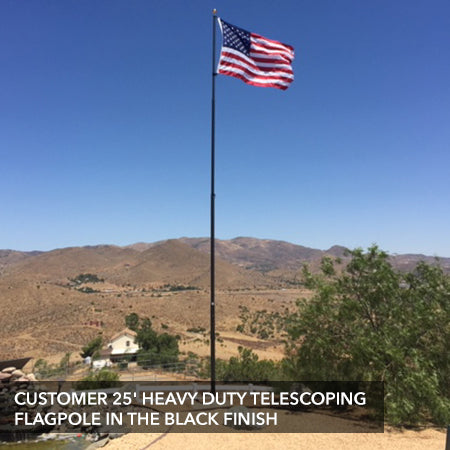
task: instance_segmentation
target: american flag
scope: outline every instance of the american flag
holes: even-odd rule
[[[219,19],[219,23],[222,31],[223,40],[221,53],[218,68],[218,73],[235,77],[251,85],[263,87],[271,87],[286,90],[294,79],[292,65],[294,57],[294,48],[290,46],[244,30]]]

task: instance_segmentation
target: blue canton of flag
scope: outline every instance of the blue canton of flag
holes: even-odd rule
[[[240,28],[234,26],[222,21],[223,39],[223,46],[234,49],[246,55],[246,56],[250,56],[250,33]]]

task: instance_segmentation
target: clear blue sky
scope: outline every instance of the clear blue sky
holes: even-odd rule
[[[27,250],[107,243],[119,245],[187,236],[208,236],[209,228],[210,103],[211,99],[211,9],[216,7],[221,17],[233,24],[295,46],[295,81],[287,91],[251,87],[232,77],[217,76],[217,111],[216,234],[224,239],[240,236],[279,239],[322,249],[338,244],[353,247],[376,243],[391,253],[416,252],[450,257],[450,3],[446,0],[417,1],[391,0],[246,1],[56,0],[1,0],[0,5],[0,170],[0,248]]]

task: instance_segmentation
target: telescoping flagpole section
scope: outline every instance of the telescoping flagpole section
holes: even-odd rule
[[[215,357],[215,86],[216,70],[215,61],[216,57],[215,53],[216,41],[216,15],[217,11],[214,8],[212,17],[213,21],[212,33],[213,31],[212,46],[212,93],[211,116],[211,212],[211,217],[210,222],[211,226],[210,235],[210,268],[211,272],[210,279],[210,350],[211,393],[215,394],[216,388]]]

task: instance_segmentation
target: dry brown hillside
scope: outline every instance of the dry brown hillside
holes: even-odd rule
[[[186,330],[198,327],[209,329],[209,255],[176,240],[158,243],[143,251],[112,246],[102,246],[60,249],[32,256],[10,265],[0,277],[0,303],[3,313],[0,317],[0,337],[3,343],[0,359],[23,356],[46,357],[70,352],[77,355],[83,345],[100,333],[106,341],[124,326],[124,317],[132,311],[143,317],[150,317],[156,326],[182,336],[185,348],[200,354],[207,353],[206,336],[194,336]],[[258,272],[246,269],[217,258],[216,264],[217,286],[217,331],[225,336],[220,348],[227,354],[246,342],[246,336],[233,334],[239,322],[239,306],[244,305],[252,309],[280,310],[291,306],[300,293],[295,290],[280,291],[270,278]],[[91,274],[102,281],[77,283],[73,281],[81,274]],[[249,339],[248,345],[264,352],[267,346]]]
[[[4,272],[3,276],[16,276],[23,280],[30,276],[34,279],[51,280],[65,280],[78,274],[86,272],[101,273],[106,270],[119,271],[129,262],[134,261],[134,258],[140,254],[132,249],[114,246],[102,245],[103,246],[82,247],[78,247],[58,249],[27,258],[13,265],[10,265]]]
[[[259,239],[247,237],[239,237],[231,240],[224,240],[216,239],[216,253],[218,257],[231,263],[247,269],[252,269],[266,273],[271,271],[280,269],[285,270],[298,270],[304,262],[314,262],[319,261],[327,252],[281,241],[266,239]],[[208,254],[210,250],[210,242],[209,238],[180,238],[178,241],[182,242],[197,250]],[[153,247],[155,244],[136,243],[128,247],[140,251]]]
[[[42,252],[23,252],[12,250],[0,250],[0,275],[9,267],[18,263],[19,262],[24,260],[30,257],[35,256]]]
[[[195,286],[203,288],[208,288],[210,281],[210,259],[209,255],[194,249],[186,244],[177,240],[170,240],[154,245],[139,253],[135,258],[133,263],[128,265],[125,270],[108,272],[107,278],[121,283],[140,284],[159,282]],[[248,288],[267,284],[261,273],[245,270],[219,258],[216,262],[218,288]]]

